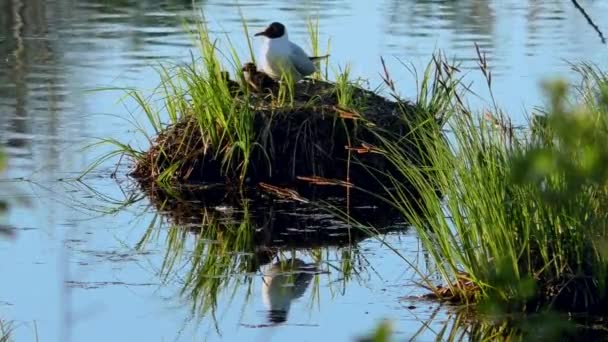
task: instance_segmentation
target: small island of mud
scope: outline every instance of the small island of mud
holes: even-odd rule
[[[176,183],[199,182],[234,184],[258,184],[262,182],[278,185],[296,186],[300,184],[333,185],[369,189],[380,186],[379,178],[391,176],[391,166],[377,147],[382,133],[405,138],[415,122],[416,108],[407,101],[391,101],[373,92],[352,84],[341,84],[312,79],[307,79],[291,85],[275,84],[261,92],[250,90],[242,78],[239,82],[232,81],[223,73],[215,81],[201,80],[203,87],[210,87],[203,96],[191,94],[190,106],[182,109],[177,121],[168,125],[153,141],[151,148],[137,160],[133,175],[144,183],[164,178]],[[216,120],[208,120],[208,115],[225,108],[231,112],[218,114]],[[419,151],[412,145],[412,161],[419,157]],[[215,87],[220,88],[215,95],[209,94]],[[215,106],[211,112],[206,106]]]

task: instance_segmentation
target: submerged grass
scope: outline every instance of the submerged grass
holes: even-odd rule
[[[449,134],[445,135],[443,127],[435,121],[420,120],[418,129],[411,132],[423,156],[423,167],[411,162],[409,146],[404,146],[398,137],[378,131],[382,141],[380,150],[399,172],[386,187],[385,196],[416,229],[443,285],[439,287],[427,277],[426,284],[439,298],[468,303],[484,303],[493,309],[535,311],[550,308],[607,313],[608,250],[606,225],[608,212],[608,174],[603,166],[608,160],[605,147],[608,142],[608,78],[594,68],[587,65],[576,68],[583,76],[582,85],[572,92],[563,81],[546,85],[549,102],[544,116],[536,118],[530,131],[518,132],[494,102],[493,108],[480,115],[473,114],[461,101],[462,94],[453,87],[439,91],[444,82],[433,81],[429,69],[425,72],[418,101],[421,108],[447,116]],[[483,54],[479,53],[480,67],[491,90],[491,75]],[[442,68],[443,63],[434,63],[435,76],[438,68],[456,73],[457,68]],[[413,200],[413,190],[420,196]]]

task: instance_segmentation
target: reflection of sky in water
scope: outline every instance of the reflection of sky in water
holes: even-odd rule
[[[151,218],[149,214],[138,218],[131,210],[100,217],[74,207],[75,201],[97,207],[102,204],[72,182],[59,182],[60,178],[72,179],[107,147],[81,152],[80,147],[98,137],[112,137],[136,144],[134,129],[122,119],[128,116],[127,108],[117,103],[121,92],[89,92],[94,88],[128,86],[145,90],[154,87],[158,79],[150,67],[158,62],[178,62],[188,60],[191,43],[181,26],[192,14],[192,1],[5,1],[0,16],[0,139],[10,155],[10,167],[4,178],[24,177],[34,182],[21,182],[7,188],[2,184],[2,196],[14,202],[5,220],[19,229],[16,241],[0,241],[1,267],[6,280],[0,283],[0,319],[13,319],[23,323],[17,340],[29,340],[34,332],[31,322],[35,320],[42,340],[58,338],[64,320],[73,320],[73,340],[173,340],[183,328],[182,339],[188,340],[194,328],[199,336],[215,336],[213,322],[186,323],[189,304],[174,300],[179,283],[159,288],[156,273],[162,262],[164,234],[142,254],[133,250]],[[473,42],[477,42],[489,57],[497,100],[517,121],[522,119],[523,109],[541,103],[539,81],[558,75],[572,77],[567,61],[591,60],[602,64],[605,47],[583,17],[566,1],[388,1],[287,1],[275,2],[240,0],[241,7],[253,33],[275,19],[287,23],[291,38],[307,48],[306,21],[309,16],[320,15],[321,49],[331,37],[331,62],[334,67],[352,62],[355,75],[370,79],[371,86],[379,85],[380,55],[385,56],[404,96],[414,98],[415,86],[409,73],[393,56],[422,69],[433,51],[439,48],[458,60],[484,100],[488,98],[476,66]],[[261,325],[267,317],[260,294],[261,278],[254,280],[252,301],[244,307],[246,291],[238,291],[231,305],[218,307],[219,325],[225,339],[283,340],[299,336],[315,339],[338,340],[364,332],[385,316],[401,317],[397,328],[407,336],[420,326],[419,319],[428,316],[428,304],[419,312],[407,312],[397,300],[415,287],[394,287],[410,283],[411,275],[405,263],[372,240],[361,243],[372,267],[365,269],[364,281],[349,283],[345,289],[340,288],[338,271],[319,275],[319,299],[311,304],[312,284],[302,297],[292,302],[287,327],[253,329],[238,324]],[[216,35],[227,33],[245,57],[247,52],[237,7],[229,1],[207,1],[195,5],[195,10],[203,9]],[[99,190],[118,198],[122,194],[113,181],[105,179],[114,166],[110,162],[88,178]],[[608,5],[600,1],[580,1],[603,31]],[[416,239],[410,232],[404,236],[391,235],[390,240],[411,256],[417,250]],[[70,280],[72,317],[63,317],[62,279]],[[471,103],[478,108],[489,105],[471,96]],[[339,263],[338,254],[331,248],[331,262]],[[16,203],[16,195],[30,199]],[[133,112],[134,117],[142,119],[141,113]],[[67,259],[70,273],[64,273]],[[225,304],[230,293],[219,301]]]
[[[108,204],[100,201],[82,186],[62,183],[31,187],[33,197],[30,208],[15,208],[12,213],[13,223],[18,229],[17,240],[0,244],[0,259],[13,261],[1,264],[3,271],[11,276],[0,284],[0,302],[7,301],[10,305],[0,304],[2,318],[26,323],[36,321],[39,335],[54,341],[67,318],[74,340],[89,340],[93,341],[172,340],[181,333],[181,340],[191,340],[191,334],[217,340],[214,323],[209,314],[200,321],[190,316],[191,303],[177,298],[184,274],[178,271],[168,286],[159,287],[158,273],[164,260],[166,236],[162,228],[141,253],[132,248],[141,238],[151,219],[151,215],[136,216],[145,209],[145,203],[114,215],[100,216],[81,207],[80,200],[96,210],[103,210]],[[324,261],[318,266],[323,273],[315,275],[310,284],[291,303],[286,327],[269,327],[267,307],[263,293],[264,288],[262,275],[254,276],[250,285],[242,283],[232,298],[232,288],[223,291],[218,301],[217,320],[224,341],[240,338],[264,341],[270,339],[279,341],[301,335],[309,338],[341,340],[366,332],[376,322],[392,312],[399,312],[412,303],[398,301],[398,297],[421,292],[409,282],[415,276],[395,254],[382,252],[380,241],[370,240],[359,244],[360,260],[355,263],[357,275],[344,286],[343,275],[334,267],[339,267],[342,253],[335,248],[323,249]],[[390,235],[387,240],[413,261],[417,248],[416,236],[409,232],[403,235]],[[111,195],[119,197],[118,188],[113,180],[94,180],[89,183]],[[407,317],[397,326],[410,326],[405,331],[409,333],[421,326],[416,317]],[[19,328],[17,336],[28,340],[33,334],[33,326]],[[427,303],[413,312],[426,318],[434,304]],[[314,262],[309,253],[295,253],[297,257],[308,263]],[[69,280],[66,290],[61,288],[63,279]],[[258,271],[269,273],[270,264]],[[64,316],[67,302],[70,316]],[[359,322],[355,330],[351,322]],[[292,252],[286,252],[285,258],[289,258]],[[236,275],[234,279],[246,279]]]

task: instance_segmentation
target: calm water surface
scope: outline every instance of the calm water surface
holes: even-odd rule
[[[12,323],[15,340],[72,341],[121,341],[222,340],[287,341],[349,340],[366,333],[383,318],[392,318],[399,339],[408,339],[426,324],[438,331],[448,319],[449,311],[432,303],[413,303],[400,297],[423,293],[411,281],[419,278],[403,260],[374,239],[365,239],[353,247],[301,245],[283,249],[274,260],[249,269],[225,273],[227,281],[213,292],[203,287],[202,294],[215,294],[215,308],[209,309],[209,297],[195,297],[187,279],[192,273],[196,248],[214,244],[187,232],[180,249],[174,247],[167,219],[155,221],[156,209],[145,196],[119,211],[120,201],[137,192],[119,167],[117,180],[109,178],[116,161],[107,162],[80,182],[74,180],[106,147],[82,151],[82,147],[101,137],[111,137],[139,145],[132,126],[125,122],[131,106],[119,104],[120,91],[90,91],[106,87],[153,88],[158,80],[151,66],[158,62],[180,62],[188,59],[191,43],[183,28],[203,11],[216,35],[227,33],[245,56],[246,47],[237,6],[229,1],[29,0],[1,0],[0,23],[0,143],[9,156],[9,168],[0,177],[1,198],[9,208],[0,214],[0,224],[15,227],[15,237],[0,240],[0,269],[4,277],[0,285],[0,320]],[[380,56],[385,56],[404,96],[414,98],[416,89],[411,75],[397,60],[423,67],[436,48],[459,61],[483,99],[487,93],[476,67],[474,42],[486,52],[494,74],[493,85],[497,101],[517,121],[523,121],[525,110],[542,103],[539,83],[547,77],[561,76],[573,79],[567,62],[590,61],[605,67],[606,45],[569,1],[502,0],[424,1],[239,1],[250,28],[254,31],[275,20],[287,23],[292,39],[306,45],[306,19],[319,15],[322,43],[331,39],[331,62],[334,68],[352,62],[354,74],[370,80],[371,87],[379,84]],[[418,238],[406,229],[381,236],[412,262],[420,262]],[[262,274],[270,274],[277,289],[290,282],[271,266],[277,260],[294,260],[287,272],[298,277],[286,296],[273,296]],[[579,0],[602,30],[607,30],[608,2]],[[288,219],[282,228],[288,237],[292,222],[299,222],[315,234],[319,213]],[[490,105],[481,99],[470,98],[473,105],[481,110]],[[429,328],[415,339],[433,340],[434,332]],[[275,215],[291,215],[299,209],[287,208]],[[225,208],[220,208],[213,215],[224,215]]]

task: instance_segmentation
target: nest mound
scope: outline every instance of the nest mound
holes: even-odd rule
[[[205,130],[199,124],[194,115],[184,115],[181,121],[169,126],[155,138],[151,147],[144,156],[138,160],[133,174],[141,181],[153,181],[171,167],[173,181],[180,183],[192,181],[230,184],[238,180],[253,184],[264,182],[283,185],[310,183],[363,187],[371,188],[371,183],[378,183],[378,179],[370,175],[370,170],[380,170],[383,176],[390,172],[390,165],[381,154],[374,151],[378,138],[368,127],[372,126],[402,136],[410,130],[407,117],[415,114],[415,108],[409,103],[391,101],[368,90],[353,86],[348,90],[357,110],[340,107],[336,84],[324,81],[307,79],[294,84],[293,101],[281,106],[277,106],[278,85],[263,93],[245,92],[239,83],[228,80],[236,104],[246,106],[253,110],[254,116],[252,122],[254,135],[253,140],[258,148],[254,148],[245,173],[237,172],[237,168],[228,166],[223,161],[223,152],[231,148],[224,146],[209,146],[205,141]],[[416,157],[416,149],[412,149],[412,158]],[[232,165],[241,165],[238,161]]]

